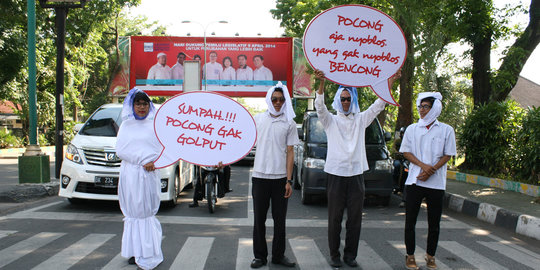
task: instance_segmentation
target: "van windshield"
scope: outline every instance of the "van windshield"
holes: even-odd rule
[[[96,136],[112,137],[116,137],[120,126],[122,121],[121,117],[121,113],[122,107],[116,107],[114,108],[99,108],[91,117],[85,124],[82,128],[80,132],[81,135]]]
[[[327,143],[327,137],[321,122],[319,121],[318,117],[310,117],[310,131],[308,134],[308,142],[310,143],[323,144]],[[383,144],[383,138],[377,121],[375,120],[366,128],[365,135],[365,144]]]

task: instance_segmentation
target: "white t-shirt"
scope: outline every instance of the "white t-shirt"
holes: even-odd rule
[[[253,80],[253,69],[248,66],[244,66],[244,68],[238,68],[236,71],[236,79],[239,80]]]
[[[315,106],[319,120],[323,126],[327,135],[327,155],[324,170],[327,173],[343,177],[348,177],[362,174],[365,171],[369,170],[369,166],[367,160],[365,145],[365,130],[382,110],[384,110],[386,102],[378,98],[366,111],[360,113],[345,115],[339,112],[335,115],[331,114],[324,103],[324,95],[316,94]]]
[[[176,63],[171,69],[172,79],[175,80],[183,80],[184,78],[184,68],[182,64],[178,63]]]
[[[219,80],[220,78],[220,74],[222,73],[223,69],[221,64],[216,62],[215,63],[207,62],[203,67],[203,76],[205,79],[212,80]],[[206,73],[207,71],[208,75],[206,77]]]
[[[299,140],[297,131],[296,124],[293,120],[288,121],[283,114],[275,118],[270,115],[268,111],[258,114],[254,118],[257,129],[257,133],[256,152],[252,176],[254,177],[270,179],[277,179],[287,177],[286,162],[287,146],[292,146],[298,144]]]
[[[273,76],[271,71],[267,68],[263,66],[261,66],[261,67],[254,70],[253,73],[253,79],[256,80],[273,80]]]
[[[220,79],[223,80],[236,80],[236,72],[234,68],[230,66],[226,68],[225,68],[221,74]],[[228,82],[230,83],[225,83],[230,85],[232,83]]]
[[[158,80],[163,79],[167,80],[171,79],[171,69],[170,67],[166,65],[164,66],[158,63],[154,65],[149,69],[149,70],[147,78],[149,80]]]
[[[400,148],[399,152],[407,152],[413,154],[417,159],[426,164],[435,165],[444,155],[452,156],[456,155],[456,146],[454,129],[450,126],[436,120],[429,129],[417,125],[417,123],[411,124],[406,130]],[[447,163],[440,168],[431,176],[425,181],[416,180],[421,171],[420,167],[410,162],[408,177],[405,184],[410,185],[415,184],[419,186],[435,189],[445,190],[446,185]]]

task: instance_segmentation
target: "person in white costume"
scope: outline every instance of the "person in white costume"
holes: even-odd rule
[[[123,104],[122,115],[123,120],[117,136],[116,153],[122,160],[120,170],[118,192],[120,208],[124,216],[124,229],[122,239],[121,255],[129,260],[130,264],[136,264],[143,269],[153,269],[163,261],[163,256],[161,248],[162,231],[161,224],[155,216],[160,206],[160,192],[159,171],[155,170],[154,163],[163,149],[154,133],[153,122],[156,110],[147,94],[138,89],[134,88],[128,94]]]
[[[232,59],[228,56],[223,59],[223,63],[224,69],[220,76],[220,80],[236,80],[236,72],[232,65]],[[232,83],[230,82],[224,82],[223,85],[232,85]]]
[[[292,193],[292,174],[294,162],[294,145],[299,143],[298,134],[294,120],[295,114],[287,87],[279,81],[276,86],[271,87],[266,94],[267,111],[259,114],[254,117],[257,129],[257,151],[253,167],[252,180],[252,189],[254,220],[253,237],[253,248],[254,258],[250,266],[252,268],[259,268],[267,264],[268,249],[265,235],[267,230],[265,225],[268,210],[271,204],[274,231],[272,245],[272,263],[288,267],[295,267],[296,263],[292,262],[284,255],[286,246],[286,218],[288,199]]]
[[[167,62],[167,57],[165,53],[161,52],[157,54],[157,60],[158,62],[149,69],[148,73],[147,80],[170,80],[171,78],[171,68],[166,64]],[[148,85],[153,85],[157,83],[152,83]]]
[[[184,78],[184,69],[183,64],[186,58],[186,56],[183,52],[179,52],[177,56],[177,62],[171,69],[171,76],[173,80],[183,80]]]
[[[366,111],[359,111],[357,88],[340,86],[334,96],[332,108],[338,112],[334,114],[330,113],[325,104],[324,96],[325,84],[325,73],[316,69],[315,74],[320,81],[319,89],[316,94],[315,105],[319,121],[323,126],[328,138],[326,162],[323,169],[327,174],[328,222],[328,241],[331,260],[329,264],[333,267],[338,268],[342,266],[341,255],[340,251],[342,224],[345,208],[347,212],[345,242],[343,253],[343,261],[350,267],[359,267],[356,259],[358,252],[362,220],[363,205],[365,193],[364,172],[369,170],[366,152],[365,139],[365,131],[380,112],[384,110],[386,103],[381,99],[377,99]],[[401,73],[399,71],[387,81],[390,88]]]
[[[424,92],[419,94],[416,103],[420,118],[418,122],[410,125],[405,131],[400,149],[406,159],[410,161],[409,173],[405,183],[407,191],[405,201],[406,216],[405,221],[406,269],[418,269],[415,259],[415,227],[418,215],[423,199],[426,201],[427,209],[428,231],[425,260],[428,269],[437,269],[434,256],[437,249],[444,196],[446,185],[447,163],[452,156],[456,155],[455,130],[450,126],[437,120],[442,110],[442,95],[438,92]]]
[[[253,61],[255,68],[253,72],[253,76],[254,80],[265,80],[269,81],[273,80],[273,76],[271,71],[263,65],[264,63],[264,59],[262,55],[256,55],[253,57]]]

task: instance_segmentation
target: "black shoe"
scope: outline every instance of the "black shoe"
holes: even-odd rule
[[[286,256],[283,256],[280,260],[276,260],[272,259],[272,263],[282,265],[286,267],[295,267],[296,263],[295,262],[291,262]]]
[[[356,260],[354,259],[350,259],[344,258],[344,260],[345,264],[346,264],[351,267],[358,267],[358,264]]]
[[[132,265],[136,264],[135,259],[135,257],[130,257],[128,260],[128,264]]]
[[[229,189],[224,192],[227,193],[234,191],[231,189]]]
[[[192,202],[194,203],[189,204],[189,208],[199,207],[197,206],[199,206],[197,201]]]
[[[341,258],[332,258],[330,264],[330,266],[337,268],[342,267],[342,263],[340,259]]]
[[[264,260],[255,258],[255,259],[252,260],[250,267],[253,268],[259,268],[267,264],[268,263]]]

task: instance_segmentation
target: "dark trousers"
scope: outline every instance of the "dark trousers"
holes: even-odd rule
[[[342,177],[330,174],[327,174],[328,219],[328,238],[330,253],[332,259],[340,258],[340,254],[339,249],[341,240],[340,236],[342,225],[341,225],[345,207],[347,210],[346,233],[344,253],[344,258],[351,259],[355,259],[357,255],[359,241],[361,228],[362,215],[365,191],[364,180],[363,175],[358,175],[350,177]]]
[[[406,210],[405,235],[406,250],[408,255],[413,255],[415,250],[415,226],[423,198],[426,198],[428,221],[428,232],[426,253],[434,257],[437,247],[440,228],[440,221],[442,213],[444,190],[433,189],[422,187],[415,185],[409,185],[405,187],[407,191],[405,204]]]
[[[262,260],[267,261],[268,252],[265,235],[266,231],[265,222],[267,218],[267,214],[270,204],[272,205],[272,216],[274,223],[274,234],[272,244],[272,260],[279,260],[283,258],[286,244],[285,237],[286,232],[285,227],[288,199],[284,198],[285,192],[286,178],[278,179],[265,179],[252,177],[252,190],[254,213],[253,246],[254,257]]]

